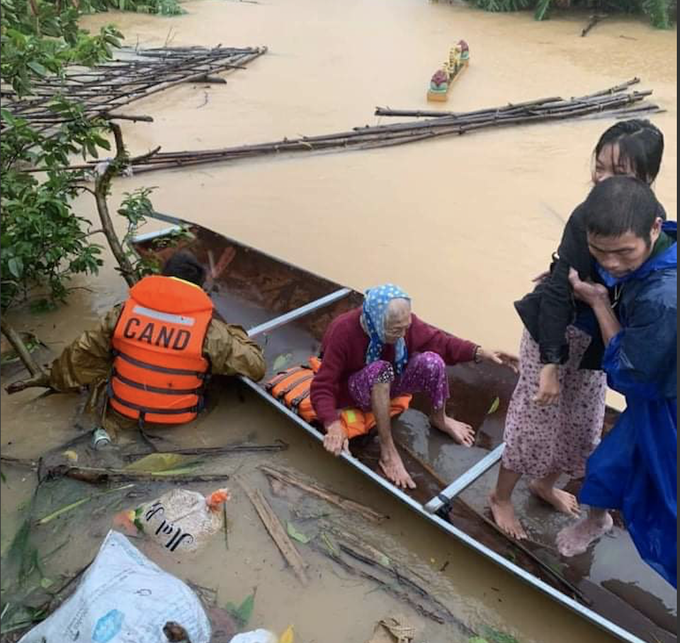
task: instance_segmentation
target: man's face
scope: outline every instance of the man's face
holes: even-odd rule
[[[660,218],[654,225],[651,232],[651,245],[648,240],[637,236],[634,232],[630,231],[618,237],[607,237],[588,233],[588,241],[590,252],[600,265],[615,278],[620,279],[635,271],[643,265],[651,255],[654,246],[660,235],[662,222]]]

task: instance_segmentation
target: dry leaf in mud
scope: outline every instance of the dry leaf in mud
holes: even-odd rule
[[[500,406],[500,398],[496,397],[492,403],[491,407],[487,413],[487,415],[491,415],[495,414],[498,410]]]
[[[177,454],[169,453],[154,453],[141,458],[126,466],[125,469],[131,471],[156,472],[161,472],[175,469],[186,464],[190,459],[189,457]]]
[[[291,625],[281,636],[278,643],[294,643],[295,638],[294,633],[294,629]]]
[[[368,643],[411,643],[416,635],[415,628],[409,624],[405,617],[398,615],[399,616],[386,618],[380,621],[376,627],[373,637]]]

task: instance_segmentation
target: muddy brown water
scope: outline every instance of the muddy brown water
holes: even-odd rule
[[[515,349],[521,330],[510,303],[528,289],[531,277],[543,270],[560,237],[563,221],[587,192],[591,149],[610,119],[499,130],[385,150],[218,165],[119,180],[113,199],[142,186],[156,185],[155,208],[189,219],[358,290],[389,279],[411,292],[420,315],[437,325],[490,346]],[[425,84],[454,41],[464,37],[472,47],[472,65],[453,90],[445,109],[465,110],[553,95],[582,95],[639,75],[667,113],[653,117],[666,134],[667,152],[656,190],[673,219],[677,208],[676,32],[657,32],[636,19],[610,18],[580,39],[586,15],[568,14],[539,25],[527,14],[493,15],[446,3],[430,4],[422,0],[270,0],[255,4],[225,0],[197,0],[184,4],[190,14],[175,19],[114,13],[87,18],[88,28],[115,22],[133,45],[269,45],[270,53],[229,77],[227,86],[185,85],[129,107],[127,114],[152,113],[154,124],[125,124],[126,139],[133,155],[161,144],[166,151],[215,147],[336,131],[374,122],[373,107],[426,108]],[[514,634],[522,643],[603,642],[613,640],[417,519],[369,483],[326,456],[295,427],[250,396],[241,404],[235,389],[227,389],[217,409],[195,427],[172,432],[172,443],[210,445],[249,438],[264,443],[280,437],[291,445],[290,451],[267,460],[288,464],[391,515],[388,525],[364,534],[429,578],[434,591],[450,600],[459,619],[474,628],[486,622]],[[429,624],[391,598],[311,553],[313,585],[302,591],[259,524],[247,501],[239,493],[230,511],[233,522],[229,553],[218,539],[198,559],[165,568],[202,585],[218,588],[221,602],[238,601],[257,585],[258,597],[253,623],[281,631],[293,622],[301,642],[347,643],[367,641],[374,622],[391,611],[403,611],[423,628],[423,642],[459,643],[462,634]],[[3,453],[32,458],[74,436],[74,396],[38,397],[36,391],[2,398]],[[124,295],[125,289],[109,265],[98,278],[81,282],[68,307],[39,317],[19,313],[14,320],[38,334],[54,353]],[[86,525],[50,563],[49,573],[75,569],[94,552],[108,524],[105,514],[88,522],[86,512],[72,515]],[[34,478],[3,466],[9,480],[2,490],[2,543],[5,548],[23,514]],[[256,456],[223,461],[224,470],[263,485]],[[37,535],[42,545],[56,542],[69,526],[56,521],[53,529]],[[84,214],[92,214],[93,205],[87,200],[78,205]],[[366,529],[350,519],[348,528]]]

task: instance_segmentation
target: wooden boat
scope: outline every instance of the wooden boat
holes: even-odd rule
[[[446,102],[451,88],[456,81],[460,78],[469,65],[470,55],[469,46],[464,40],[460,40],[450,51],[449,56],[449,60],[445,62],[439,70],[432,76],[427,95],[428,101],[441,102]]]
[[[475,428],[478,440],[472,450],[456,446],[439,434],[430,434],[425,401],[415,396],[412,408],[394,422],[395,438],[418,488],[406,494],[387,481],[377,470],[378,447],[371,438],[352,445],[353,457],[343,456],[349,466],[410,507],[416,515],[434,525],[509,572],[624,642],[633,643],[677,643],[676,592],[641,561],[621,524],[589,553],[575,559],[562,559],[554,548],[555,535],[566,521],[527,495],[519,501],[521,517],[536,540],[521,544],[503,535],[486,515],[486,497],[495,480],[496,469],[504,447],[502,439],[505,416],[517,377],[505,367],[462,365],[449,370],[452,396],[449,411]],[[214,272],[209,291],[220,316],[245,326],[264,346],[269,369],[265,381],[274,376],[273,366],[301,364],[318,351],[325,329],[334,317],[361,304],[363,295],[189,222],[157,213],[155,217],[173,224],[169,229],[137,237],[133,245],[142,257],[162,259],[184,246]],[[263,385],[243,378],[242,383],[320,442],[323,434],[269,395]],[[605,430],[611,427],[618,413],[608,409]],[[187,231],[172,240],[180,229]],[[327,457],[319,449],[318,458]]]

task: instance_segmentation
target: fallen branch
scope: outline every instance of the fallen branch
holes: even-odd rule
[[[12,465],[37,470],[38,466],[38,462],[33,460],[16,458],[8,456],[0,456],[0,461]]]
[[[210,482],[223,481],[229,479],[229,474],[176,474],[171,471],[166,472],[162,471],[157,472],[133,471],[125,469],[74,466],[69,464],[62,464],[50,467],[43,471],[39,470],[40,480],[55,478],[63,476],[93,484],[100,484],[115,481],[123,482],[136,481],[179,482],[185,483],[194,482]]]
[[[103,118],[110,120],[126,120],[136,122],[154,122],[153,116],[143,115],[128,115],[109,113],[104,115],[103,114]]]
[[[476,635],[473,631],[468,629],[450,610],[426,589],[429,581],[406,566],[397,562],[386,554],[370,544],[364,541],[357,535],[327,524],[323,524],[323,529],[331,533],[337,542],[340,551],[360,562],[375,568],[382,569],[400,585],[409,591],[413,592],[429,602],[439,615],[446,621],[458,625],[464,634],[471,636]]]
[[[590,19],[586,27],[581,31],[581,37],[586,37],[588,34],[595,26],[608,17],[608,14],[593,14]]]
[[[460,623],[447,609],[443,613],[434,606],[428,606],[425,601],[417,599],[408,591],[400,588],[382,578],[376,573],[369,570],[373,566],[370,561],[361,560],[361,557],[350,556],[349,560],[342,556],[343,551],[346,555],[348,547],[342,544],[336,547],[330,542],[326,536],[323,540],[325,546],[317,542],[312,545],[315,550],[326,556],[348,572],[374,582],[383,590],[400,601],[407,604],[424,617],[442,625],[452,621]]]
[[[239,444],[235,445],[228,445],[223,447],[193,448],[163,449],[163,453],[182,455],[209,455],[213,456],[224,455],[233,455],[253,453],[276,453],[288,450],[289,445],[283,441],[279,441],[276,444],[264,445]],[[131,460],[144,456],[151,455],[151,452],[135,452],[133,453],[125,454],[124,458]]]
[[[288,563],[293,569],[298,579],[304,586],[308,585],[309,580],[305,570],[306,564],[288,536],[283,526],[271,507],[264,497],[261,491],[248,487],[244,482],[240,481],[241,486],[251,501],[264,525],[280,551]]]
[[[0,321],[1,331],[5,336],[17,355],[21,360],[26,368],[30,373],[33,378],[42,378],[43,380],[48,376],[44,370],[35,360],[26,346],[20,335],[3,315]]]
[[[330,490],[315,484],[310,483],[306,483],[287,472],[275,469],[268,466],[261,466],[260,469],[267,475],[284,483],[298,488],[306,492],[316,496],[342,509],[359,514],[371,522],[378,524],[389,518],[364,505],[339,495]]]
[[[188,82],[198,83],[219,84],[227,84],[227,80],[221,77],[208,75],[197,77],[190,81],[185,81]]]

